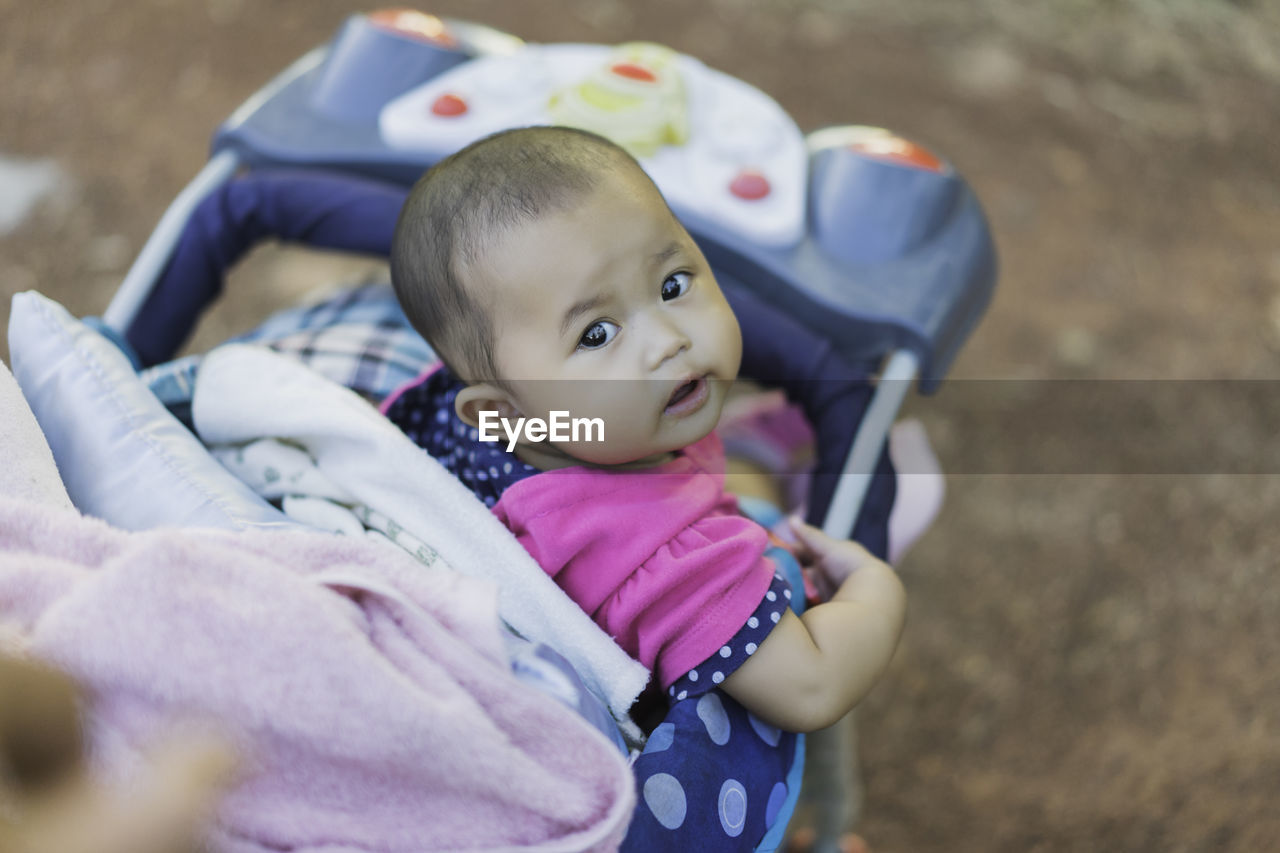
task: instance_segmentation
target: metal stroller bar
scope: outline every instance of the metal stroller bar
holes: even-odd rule
[[[918,373],[919,360],[910,350],[897,350],[891,353],[882,372],[873,397],[845,461],[838,485],[821,527],[825,533],[836,538],[846,538],[859,514],[879,457],[895,418]]]

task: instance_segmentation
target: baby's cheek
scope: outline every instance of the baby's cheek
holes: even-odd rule
[[[569,411],[574,417],[601,418],[609,419],[621,416],[625,417],[634,405],[635,383],[622,380],[581,379],[559,381],[555,396],[560,409]]]
[[[728,381],[736,378],[741,362],[743,344],[740,328],[731,312],[722,329],[718,346],[720,353],[722,371],[726,374],[722,377]]]
[[[604,450],[616,455],[624,456],[631,452],[640,442],[641,436],[634,419],[618,418],[604,419],[604,433],[602,441],[598,443]]]

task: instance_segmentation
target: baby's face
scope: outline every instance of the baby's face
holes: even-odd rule
[[[548,420],[552,411],[568,412],[569,418],[601,418],[604,441],[581,441],[531,448],[536,452],[557,451],[577,460],[596,464],[651,463],[706,436],[718,422],[729,384],[736,378],[742,351],[740,328],[702,253],[643,176],[629,171],[609,175],[588,195],[561,211],[516,227],[498,240],[476,269],[493,292],[496,366],[510,387],[521,415]]]

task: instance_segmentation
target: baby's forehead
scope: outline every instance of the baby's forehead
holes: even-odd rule
[[[622,168],[598,172],[598,178],[588,188],[575,187],[545,198],[537,211],[487,210],[471,220],[467,234],[454,257],[456,272],[466,288],[479,299],[489,300],[493,310],[505,295],[527,296],[536,288],[528,264],[551,261],[565,264],[566,274],[581,273],[599,263],[647,264],[652,254],[666,249],[669,243],[692,244],[692,240],[670,211],[662,195],[638,166],[624,163]],[[617,210],[619,200],[628,220],[626,227],[598,228],[602,211]]]

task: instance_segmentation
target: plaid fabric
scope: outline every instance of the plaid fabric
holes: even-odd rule
[[[437,360],[435,354],[405,318],[388,282],[374,282],[344,288],[317,302],[278,311],[253,330],[227,342],[260,343],[295,358],[330,379],[378,402],[404,383],[416,377]],[[141,373],[141,378],[156,395],[180,420],[190,425],[190,406],[201,356],[192,355],[152,367]]]

